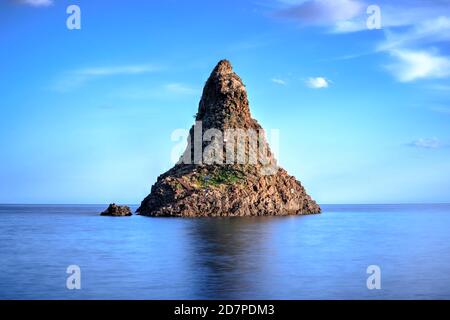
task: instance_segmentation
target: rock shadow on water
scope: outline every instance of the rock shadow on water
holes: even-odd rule
[[[271,254],[270,237],[270,223],[277,219],[283,219],[283,217],[230,217],[210,218],[192,219],[192,227],[188,234],[188,241],[191,252],[189,261],[192,274],[192,284],[193,296],[202,299],[239,299],[255,297],[261,287],[263,269],[270,265]]]

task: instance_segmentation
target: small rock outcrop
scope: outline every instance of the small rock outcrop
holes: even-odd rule
[[[321,209],[307,193],[301,183],[283,169],[278,167],[266,140],[262,127],[251,116],[246,89],[240,78],[233,70],[228,60],[222,60],[217,65],[206,82],[195,119],[195,123],[190,130],[187,147],[179,162],[170,170],[159,176],[150,193],[142,202],[137,211],[140,215],[155,216],[181,216],[185,217],[206,216],[253,216],[276,215],[296,215],[320,213]]]
[[[131,210],[128,206],[124,206],[116,205],[115,203],[111,203],[106,210],[101,213],[102,216],[131,216],[132,214]]]

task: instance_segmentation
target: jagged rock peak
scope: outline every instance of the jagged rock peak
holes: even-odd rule
[[[213,70],[212,75],[216,75],[217,76],[229,74],[233,72],[232,66],[230,62],[231,61],[225,60],[227,59],[221,59]]]
[[[228,128],[243,128],[256,127],[254,121],[251,117],[246,89],[241,79],[233,70],[230,62],[224,59],[220,61],[213,70],[205,84],[196,117],[196,121],[203,121],[204,128],[215,128],[219,129]]]

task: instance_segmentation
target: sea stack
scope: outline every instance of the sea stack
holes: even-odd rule
[[[116,205],[115,203],[111,203],[106,210],[101,213],[102,216],[118,216],[116,217],[123,216],[131,216],[132,214],[131,210],[128,206],[124,206]]]
[[[205,85],[196,116],[195,123],[190,130],[187,148],[177,164],[173,168],[159,176],[150,193],[142,202],[137,211],[140,215],[155,216],[193,217],[202,216],[256,216],[279,215],[299,215],[320,213],[320,207],[306,192],[301,183],[283,169],[278,167],[266,140],[262,127],[251,116],[246,89],[241,79],[233,70],[229,61],[221,60],[214,69]]]

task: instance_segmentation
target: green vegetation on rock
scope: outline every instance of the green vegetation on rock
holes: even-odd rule
[[[222,167],[217,170],[213,172],[208,175],[200,175],[198,178],[198,183],[200,187],[204,188],[213,186],[217,187],[221,185],[232,185],[240,182],[245,178],[242,172],[234,169],[225,167]]]

